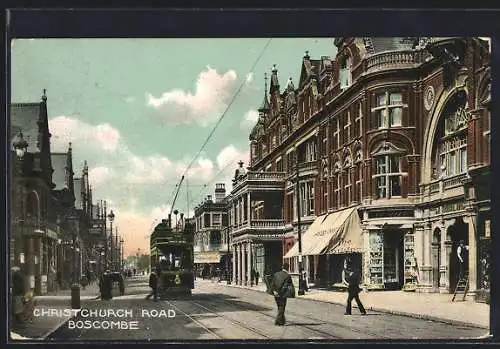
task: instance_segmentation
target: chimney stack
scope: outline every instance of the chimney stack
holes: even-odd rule
[[[216,183],[215,194],[215,202],[217,203],[222,202],[225,197],[226,193],[225,184],[223,183]]]

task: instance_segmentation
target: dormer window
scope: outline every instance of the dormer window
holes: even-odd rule
[[[346,57],[340,60],[340,69],[339,73],[340,85],[341,90],[343,90],[350,86],[352,84],[351,63],[351,59],[350,57]]]

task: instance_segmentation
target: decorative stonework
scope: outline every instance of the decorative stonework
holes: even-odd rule
[[[435,96],[435,92],[433,86],[429,85],[425,90],[424,95],[424,105],[426,110],[429,111],[430,111],[434,103]]]

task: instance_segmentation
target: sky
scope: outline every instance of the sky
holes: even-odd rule
[[[108,209],[114,209],[115,225],[125,241],[125,254],[148,253],[149,235],[157,222],[169,214],[174,190],[188,166],[192,164],[180,189],[174,208],[192,217],[194,208],[208,195],[213,195],[216,183],[225,183],[227,192],[231,191],[231,179],[240,159],[248,166],[249,152],[249,134],[257,119],[257,110],[264,97],[264,73],[269,74],[275,63],[282,91],[290,77],[298,85],[302,58],[306,49],[313,60],[336,54],[333,38],[259,39],[18,39],[11,42],[11,99],[13,103],[41,101],[42,89],[46,89],[52,152],[67,151],[69,141],[72,145],[75,177],[79,177],[87,159],[94,200],[106,200]],[[203,150],[199,153],[205,140],[225,111],[224,117]]]

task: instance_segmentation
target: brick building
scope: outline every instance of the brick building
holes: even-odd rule
[[[81,211],[80,206],[90,207],[92,200],[91,195],[82,195],[78,187],[75,194],[75,180],[79,184],[80,179],[74,179],[72,152],[71,143],[66,153],[51,153],[47,106],[47,98],[44,91],[41,103],[13,103],[10,108],[11,126],[11,171],[10,249],[10,267],[19,267],[25,277],[26,289],[31,293],[37,295],[67,287],[74,281],[80,281],[84,264],[89,260],[84,252],[88,246],[91,211]],[[88,172],[86,176],[88,183]]]
[[[311,59],[307,52],[302,61],[301,75],[296,88],[290,78],[284,89],[280,89],[276,66],[272,71],[270,85],[261,108],[258,122],[250,136],[251,165],[239,179],[231,192],[234,216],[242,219],[231,221],[235,262],[247,263],[254,258],[252,234],[260,229],[266,236],[279,242],[283,257],[291,261],[293,271],[298,271],[297,231],[301,229],[303,262],[310,282],[329,285],[339,282],[343,263],[348,255],[361,268],[365,285],[374,289],[416,288],[427,292],[451,292],[457,281],[457,262],[456,249],[461,239],[469,246],[468,265],[470,290],[489,289],[488,267],[490,196],[489,190],[490,78],[490,50],[487,42],[476,38],[335,38],[337,50],[334,58]],[[255,230],[248,221],[244,232],[239,226],[247,211],[251,220],[257,212],[264,212],[264,223]],[[260,207],[254,205],[254,196],[237,191],[246,187],[247,192],[258,191]],[[247,251],[241,259],[240,244]],[[238,243],[247,231],[244,244]]]
[[[207,276],[211,275],[218,269],[226,279],[229,274],[229,266],[231,255],[228,246],[228,239],[229,235],[227,233],[228,219],[226,207],[227,205],[225,198],[226,194],[225,184],[217,182],[215,190],[215,200],[213,200],[211,195],[208,195],[204,201],[195,207],[195,214],[194,218],[196,226],[194,241],[194,261],[198,276]]]

